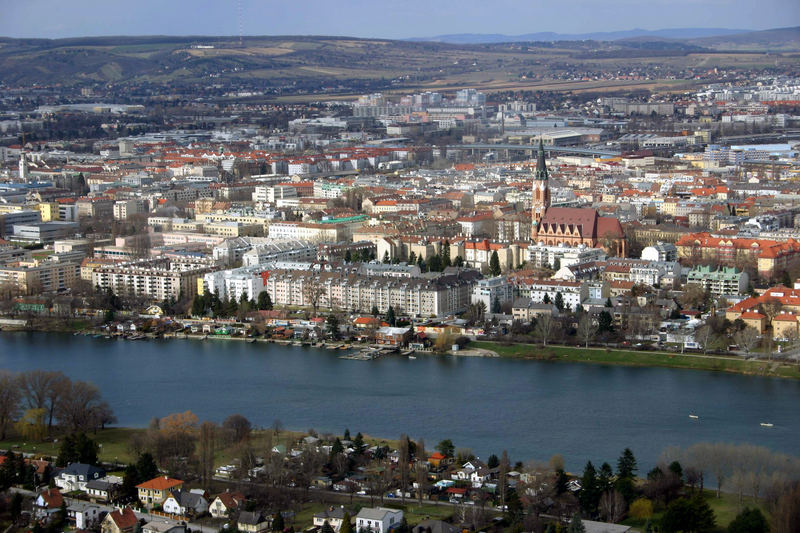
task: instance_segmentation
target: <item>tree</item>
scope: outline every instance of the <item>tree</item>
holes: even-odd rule
[[[464,266],[464,260],[459,254],[453,261],[453,266],[460,268]]]
[[[501,275],[501,268],[498,255],[497,250],[494,250],[490,258],[489,267],[489,272],[490,276],[495,277]]]
[[[29,408],[36,409],[45,408],[48,412],[48,428],[52,427],[53,419],[58,402],[65,391],[66,387],[70,380],[61,371],[47,371],[38,369],[23,373],[20,377],[20,385],[22,394],[27,402]]]
[[[285,528],[285,524],[284,519],[282,513],[279,511],[274,514],[272,524],[272,531],[277,532],[282,532]]]
[[[340,527],[340,533],[353,533],[353,527],[351,522],[351,518],[348,512],[344,512],[342,523]]]
[[[386,317],[385,315],[385,320],[390,326],[394,327],[396,324],[396,317],[394,308],[390,305],[387,310]]]
[[[705,310],[709,295],[702,285],[693,283],[689,283],[684,288],[679,300],[683,309],[692,309]]]
[[[142,482],[153,479],[159,475],[159,471],[152,453],[146,452],[141,454],[137,460],[135,467],[137,478]]]
[[[200,426],[199,439],[199,464],[201,481],[204,487],[208,487],[214,472],[214,457],[217,428],[215,424],[205,420]]]
[[[338,317],[332,313],[327,316],[326,322],[326,329],[328,334],[331,338],[335,340],[339,338],[340,333],[339,328],[340,326]]]
[[[622,520],[625,514],[626,506],[625,499],[619,491],[613,490],[608,490],[602,494],[599,505],[601,514],[605,521],[612,523],[617,523]]]
[[[325,520],[321,529],[321,533],[334,533],[334,530],[327,520]]]
[[[86,431],[96,426],[98,422],[97,417],[97,410],[101,407],[103,402],[98,388],[93,384],[82,381],[75,381],[67,386],[61,399],[58,404],[56,414],[59,421],[66,430],[71,432]]]
[[[453,443],[450,439],[446,439],[439,442],[434,448],[446,457],[450,458],[454,457],[455,447]]]
[[[736,344],[748,354],[757,347],[760,341],[759,337],[759,333],[755,328],[748,326],[741,330],[736,332],[733,337]]]
[[[499,465],[499,459],[497,455],[495,454],[491,454],[487,460],[487,467],[491,469],[497,468]]]
[[[400,474],[400,490],[402,503],[405,504],[405,495],[409,482],[409,465],[410,461],[409,442],[407,435],[401,435],[398,449],[399,453],[398,459]]]
[[[20,397],[18,380],[9,372],[5,371],[0,371],[0,441],[6,438],[7,431],[19,413],[19,403]]]
[[[665,513],[662,518],[662,532],[669,533],[681,531],[701,533],[715,530],[716,521],[713,511],[705,500],[700,494],[690,499],[686,498],[679,498],[670,503]]]
[[[593,339],[596,333],[597,329],[594,324],[592,318],[587,314],[583,314],[579,320],[577,328],[577,334],[580,340],[584,342],[585,347],[588,348],[589,344]]]
[[[578,497],[581,509],[585,515],[590,517],[595,515],[601,495],[597,485],[596,469],[590,460],[586,465],[581,480],[581,489]]]
[[[652,501],[646,498],[638,498],[630,505],[629,514],[632,518],[639,520],[646,520],[652,518],[653,514],[653,505]]]
[[[87,437],[85,433],[67,435],[63,440],[56,461],[56,466],[63,467],[73,463],[96,464],[98,460],[99,446],[96,442]]]
[[[265,290],[259,293],[257,299],[257,306],[259,310],[272,310],[273,306],[269,292]]]
[[[385,265],[386,264],[390,263],[390,259],[388,250],[384,252],[384,253],[382,261]]]
[[[768,522],[762,512],[756,508],[751,509],[747,508],[740,512],[728,526],[728,533],[769,533],[770,530]]]
[[[556,307],[557,307],[559,311],[563,311],[565,306],[564,303],[563,296],[561,292],[557,292],[556,294],[554,303]]]
[[[240,443],[249,439],[252,427],[251,423],[247,418],[240,414],[234,414],[229,416],[223,421],[222,428],[226,433],[230,443]]]
[[[46,437],[47,429],[45,422],[46,410],[42,408],[37,409],[27,409],[16,425],[17,430],[26,440],[33,441],[42,441]]]
[[[494,314],[500,313],[502,309],[501,308],[501,304],[498,296],[495,296],[495,297],[492,302],[491,311]]]
[[[787,487],[783,494],[778,499],[774,510],[772,513],[772,524],[774,533],[795,533],[800,530],[800,483],[795,483],[793,487]]]
[[[543,313],[537,318],[534,330],[536,337],[542,341],[543,346],[547,346],[548,341],[558,328],[558,323],[551,313]]]
[[[582,522],[580,515],[577,513],[573,514],[569,524],[566,530],[569,533],[585,533],[586,531],[585,527]]]

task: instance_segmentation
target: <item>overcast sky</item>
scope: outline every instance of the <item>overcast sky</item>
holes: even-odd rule
[[[107,35],[239,35],[239,2],[241,6],[242,31],[246,35],[338,35],[391,38],[425,37],[453,33],[500,33],[510,35],[547,31],[562,33],[577,33],[624,30],[638,28],[651,29],[706,27],[744,29],[765,29],[800,25],[800,0],[337,0],[45,0],[0,0],[0,35],[11,37],[39,37],[50,38]]]

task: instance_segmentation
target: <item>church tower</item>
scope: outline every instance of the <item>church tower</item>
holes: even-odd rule
[[[546,211],[550,206],[551,201],[548,180],[548,172],[545,160],[545,153],[542,140],[540,139],[537,161],[537,165],[533,180],[532,195],[532,214],[531,237],[535,240],[539,230],[539,226],[544,216]]]

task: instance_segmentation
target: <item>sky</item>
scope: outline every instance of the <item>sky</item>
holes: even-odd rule
[[[0,36],[50,38],[109,35],[238,35],[241,27],[243,35],[328,35],[398,39],[460,33],[497,33],[512,35],[538,32],[579,33],[635,29],[697,28],[767,29],[800,25],[800,1],[794,0],[294,0],[0,0]]]

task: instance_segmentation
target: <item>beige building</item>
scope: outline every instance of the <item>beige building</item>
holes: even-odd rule
[[[195,262],[158,258],[124,263],[117,265],[96,267],[92,271],[92,285],[103,289],[110,288],[115,294],[124,295],[142,296],[160,301],[171,298],[176,299],[182,297],[193,297],[197,291],[197,280],[213,270],[213,264],[206,262]]]
[[[55,256],[42,260],[21,261],[0,266],[0,286],[22,294],[37,294],[72,287],[80,277],[80,264],[75,261],[59,261]]]

